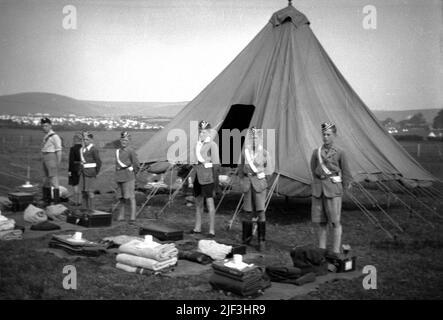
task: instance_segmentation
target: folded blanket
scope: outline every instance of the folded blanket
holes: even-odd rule
[[[234,269],[231,269],[215,262],[212,265],[214,273],[218,274],[222,276],[228,277],[234,280],[242,282],[247,282],[251,279],[258,278],[256,277],[260,278],[264,275],[264,271],[261,267],[255,266],[250,268],[245,272]]]
[[[164,261],[169,260],[172,258],[176,258],[178,254],[178,251],[174,244],[160,244],[155,242],[147,243],[143,241],[134,240],[119,247],[119,252],[124,253],[131,254],[137,256],[151,259],[159,261]]]
[[[46,221],[48,218],[47,216],[42,209],[38,208],[31,204],[25,209],[24,214],[24,219],[26,222],[35,223]]]
[[[55,204],[57,205],[53,205],[47,206],[45,212],[48,217],[54,219],[59,219],[61,215],[67,211],[68,209],[68,208],[61,204]]]
[[[271,285],[269,278],[264,275],[260,277],[256,277],[247,283],[239,281],[214,273],[210,277],[209,282],[212,287],[217,290],[222,290],[232,292],[241,296],[253,296],[258,295],[262,291],[267,288]]]
[[[0,223],[7,221],[8,221],[8,218],[2,215],[0,210]]]
[[[118,246],[118,247],[133,240],[145,241],[144,240],[144,239],[139,237],[123,235],[118,235],[120,236],[115,236],[107,237],[103,238],[101,242],[107,243],[111,243],[114,246]]]
[[[212,262],[213,260],[207,255],[203,253],[196,251],[185,251],[179,250],[178,257],[178,259],[188,260],[194,262],[196,262],[200,264],[206,265]]]
[[[0,240],[6,240],[4,241],[15,240],[21,240],[22,238],[23,233],[22,230],[18,229],[12,229],[14,230],[0,231]]]
[[[0,231],[4,231],[13,230],[15,227],[15,220],[13,219],[8,219],[5,221],[1,221],[0,224]]]
[[[139,274],[144,275],[155,275],[161,273],[159,272],[158,272],[150,270],[143,268],[135,267],[131,266],[121,263],[116,263],[116,268],[127,272]]]
[[[228,254],[232,251],[232,246],[224,245],[225,244],[220,244],[213,240],[200,240],[198,243],[198,251],[199,251],[209,256],[214,260],[221,260],[225,259]]]
[[[152,259],[140,257],[123,253],[119,253],[116,258],[117,262],[119,262],[130,266],[143,268],[155,271],[158,271],[174,265],[177,263],[177,258],[173,258],[165,261],[157,261]]]

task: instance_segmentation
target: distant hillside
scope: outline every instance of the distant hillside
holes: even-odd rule
[[[135,115],[139,116],[162,117],[173,118],[188,102],[119,102],[97,101],[84,101],[84,102],[105,108],[103,109],[107,114],[118,115]]]
[[[48,113],[55,116],[72,113],[80,115],[92,115],[94,116],[102,114],[103,109],[98,106],[89,103],[64,96],[55,94],[35,92],[30,92],[28,93],[21,93],[17,94],[0,96],[0,113],[4,114],[25,115],[29,113]]]
[[[109,116],[132,115],[155,117],[165,117],[170,118],[176,115],[186,104],[186,102],[114,102],[78,100],[73,98],[56,94],[35,92],[28,92],[16,94],[0,96],[0,114],[26,115],[30,113],[48,113],[54,116],[59,116],[69,114],[92,116],[97,116],[102,115]]]
[[[421,112],[428,123],[432,123],[434,119],[437,114],[441,109],[416,109],[414,110],[402,110],[398,111],[378,110],[372,110],[372,111],[379,120],[382,121],[388,118],[392,118],[393,120],[397,122],[406,119],[411,116],[418,113]]]

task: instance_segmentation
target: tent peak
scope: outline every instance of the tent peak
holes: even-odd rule
[[[275,27],[277,27],[287,22],[292,22],[297,29],[299,27],[306,24],[310,24],[310,23],[306,16],[292,6],[292,1],[288,1],[288,6],[278,11],[273,14],[270,20],[270,23]]]

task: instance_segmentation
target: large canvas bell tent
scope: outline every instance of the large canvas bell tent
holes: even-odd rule
[[[306,196],[310,194],[311,172],[309,163],[313,150],[321,144],[320,123],[327,121],[336,123],[338,128],[337,144],[346,150],[353,177],[356,181],[368,179],[372,181],[395,179],[402,179],[421,184],[432,182],[435,178],[425,170],[388,134],[340,73],[311,30],[309,21],[305,15],[291,5],[273,14],[270,20],[256,36],[224,70],[163,129],[156,134],[137,151],[141,161],[146,162],[167,161],[167,149],[174,143],[167,141],[168,132],[173,129],[182,129],[189,135],[191,121],[206,120],[213,124],[234,123],[243,122],[240,129],[250,126],[266,129],[275,129],[275,176],[280,175],[276,189],[279,194],[290,196]]]

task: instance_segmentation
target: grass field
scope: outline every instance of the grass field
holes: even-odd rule
[[[443,224],[441,219],[403,194],[398,196],[434,224],[434,229],[427,225],[417,216],[409,212],[399,202],[393,201],[387,212],[405,229],[405,233],[398,233],[395,240],[390,240],[382,230],[374,225],[352,204],[345,202],[342,221],[344,230],[343,243],[349,243],[358,257],[358,266],[372,265],[377,268],[377,290],[363,290],[362,277],[351,281],[342,280],[322,285],[318,291],[296,299],[443,299]],[[71,261],[36,251],[47,246],[49,236],[35,240],[28,240],[0,243],[0,299],[241,299],[211,290],[207,282],[209,274],[205,273],[200,276],[190,276],[173,279],[165,277],[150,277],[128,274],[115,269],[115,256],[107,255],[97,258],[88,258]],[[315,235],[310,220],[310,205],[307,199],[290,199],[287,203],[283,197],[275,197],[268,212],[267,249],[265,255],[258,255],[254,262],[262,264],[290,264],[289,249],[296,245],[315,243]],[[38,148],[43,134],[38,131],[1,130],[4,140],[0,139],[0,159],[1,163],[0,182],[3,196],[12,187],[23,183],[27,171],[21,167],[28,165],[28,158],[32,169],[32,182],[39,182],[41,178]],[[237,205],[238,195],[232,194],[227,197],[217,215],[217,240],[225,242],[239,242],[241,233],[241,227],[238,218],[229,232],[225,228]],[[427,169],[439,178],[443,180],[443,159],[437,150],[443,150],[442,144],[437,142],[422,145],[420,157],[415,153],[416,144],[402,142],[410,153]],[[185,206],[184,196],[180,195],[174,203],[160,218],[163,223],[188,230],[193,226],[194,209]],[[88,240],[99,240],[106,236],[121,234],[137,234],[137,226],[122,225],[110,230],[89,230],[83,233]],[[62,288],[63,267],[69,264],[76,265],[78,276],[78,290],[66,290]],[[153,216],[165,203],[168,195],[158,195],[140,217],[140,223]],[[96,143],[99,147],[119,137],[117,132],[96,132]],[[100,206],[108,209],[113,200],[113,195],[104,192],[96,198]],[[135,147],[140,146],[153,133],[133,132],[133,143]],[[372,212],[390,232],[395,232],[382,212],[373,208]],[[112,166],[113,151],[101,149],[105,169]],[[429,201],[425,198],[419,199],[434,207],[442,215],[442,203]],[[70,144],[72,132],[62,132],[65,142]],[[113,188],[104,175],[102,188]],[[380,201],[386,197],[380,192],[375,194]],[[256,252],[251,246],[247,251]],[[65,158],[63,168],[67,167]]]

